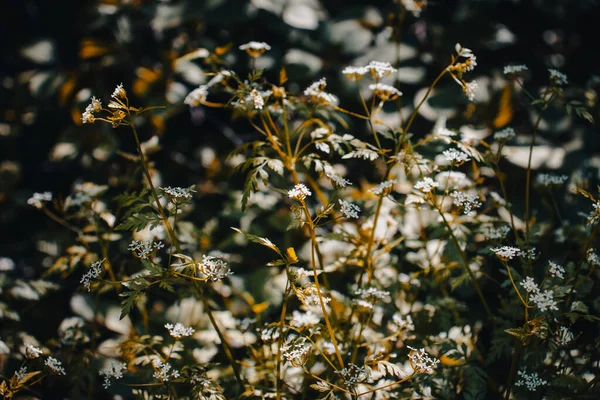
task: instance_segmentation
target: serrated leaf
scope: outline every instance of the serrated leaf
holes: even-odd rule
[[[129,217],[115,228],[117,230],[122,230],[138,232],[144,229],[148,226],[150,226],[150,230],[154,229],[160,224],[161,220],[159,216],[154,213],[150,212],[140,213],[132,215]]]
[[[271,249],[276,252],[283,257],[282,253],[281,252],[277,246],[268,239],[264,238],[244,232],[238,229],[239,228],[234,228],[232,227],[233,230],[241,234],[248,240],[262,245]]]

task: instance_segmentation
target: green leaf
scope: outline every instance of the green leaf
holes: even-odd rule
[[[277,246],[268,239],[264,238],[244,232],[238,229],[239,228],[234,228],[232,227],[233,230],[241,234],[248,240],[252,242],[260,244],[271,249],[276,252],[281,256],[283,257],[282,253],[281,252]]]
[[[161,220],[159,216],[153,212],[148,212],[142,213],[135,214],[129,217],[115,228],[117,230],[133,231],[137,232],[143,230],[150,224],[150,230],[155,228],[160,224]]]
[[[149,271],[151,275],[161,275],[161,274],[166,271],[159,265],[147,259],[141,259],[141,261],[144,267]]]

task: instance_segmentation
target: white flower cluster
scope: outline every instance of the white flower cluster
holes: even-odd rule
[[[208,256],[204,255],[201,263],[199,263],[199,270],[204,276],[208,281],[215,282],[221,280],[234,273],[230,270],[225,261],[219,258],[212,256]]]
[[[113,380],[117,380],[123,378],[123,371],[127,369],[127,367],[125,363],[118,362],[112,359],[108,366],[104,369],[99,371],[99,375],[104,377],[103,387],[106,389],[112,385]]]
[[[51,192],[45,192],[41,193],[34,193],[32,197],[28,199],[27,204],[39,209],[43,208],[43,203],[46,202],[52,201],[53,196]]]
[[[258,110],[262,110],[264,106],[264,100],[261,94],[262,93],[255,89],[251,89],[253,90],[250,93],[250,97],[254,107],[254,109]]]
[[[551,69],[547,69],[550,74],[550,79],[559,85],[567,84],[568,82],[567,75],[558,71],[559,70]]]
[[[195,329],[191,327],[186,327],[182,324],[180,323],[176,323],[175,325],[168,323],[164,325],[169,331],[169,333],[172,337],[176,339],[180,339],[184,337],[191,336],[195,331]]]
[[[417,349],[407,346],[411,350],[408,357],[410,361],[411,366],[416,373],[433,373],[434,367],[441,361],[435,358],[431,358],[427,353],[424,348]]]
[[[128,247],[129,251],[133,252],[136,257],[142,259],[146,259],[159,249],[163,248],[164,244],[161,242],[155,242],[151,240],[146,241],[142,241],[132,240]]]
[[[546,290],[542,292],[537,285],[532,277],[526,277],[520,284],[530,295],[531,293],[530,300],[538,307],[541,312],[544,312],[548,310],[558,310],[557,303],[554,299],[552,290]]]
[[[600,265],[600,259],[596,253],[591,249],[587,251],[587,262],[591,265]]]
[[[536,259],[537,255],[536,254],[536,249],[534,246],[533,248],[526,250],[521,250],[518,254],[519,256],[524,258],[533,260]]]
[[[422,192],[427,193],[431,192],[434,188],[439,186],[439,183],[435,181],[428,177],[421,181],[418,181],[414,186],[414,188],[421,191]]]
[[[380,83],[379,83],[369,85],[369,89],[373,91],[375,96],[379,97],[382,101],[386,101],[393,100],[397,98],[403,94],[399,90],[392,86]]]
[[[510,259],[512,259],[516,256],[520,254],[521,250],[518,248],[510,246],[501,246],[503,247],[495,248],[491,248],[491,251],[495,253],[501,260],[506,261]]]
[[[257,51],[263,50],[267,50],[267,51],[271,49],[271,46],[264,42],[251,41],[249,42],[239,46],[239,49],[244,51],[249,50],[259,50]]]
[[[390,293],[391,292],[380,290],[374,287],[370,287],[366,289],[359,289],[355,292],[355,296],[359,297],[355,301],[356,304],[364,308],[373,309],[374,305],[384,300],[389,297]]]
[[[558,175],[542,173],[537,175],[536,180],[536,184],[542,186],[558,186],[564,184],[568,179],[568,175]]]
[[[325,77],[320,79],[320,80],[313,83],[304,90],[304,95],[310,97],[314,100],[321,103],[326,104],[336,105],[339,103],[339,99],[334,95],[323,91],[327,85]]]
[[[368,379],[369,376],[368,371],[364,365],[360,367],[353,363],[349,363],[347,367],[335,372],[337,374],[339,374],[344,382],[345,386],[351,387]]]
[[[524,386],[530,391],[536,391],[537,387],[547,385],[547,381],[540,378],[537,373],[527,374],[525,369],[525,371],[518,371],[518,375],[521,379],[515,382],[515,386]]]
[[[28,344],[26,345],[25,346],[25,355],[27,359],[35,359],[39,358],[42,354],[42,350],[29,344]]]
[[[371,61],[368,65],[364,66],[354,67],[356,66],[349,66],[343,69],[342,72],[349,79],[357,81],[364,75],[368,72],[372,75],[373,78],[378,79],[388,76],[397,71],[397,69],[393,68],[390,63],[386,62],[375,61]],[[372,87],[371,90],[375,90]]]
[[[226,77],[232,76],[234,73],[228,70],[223,70],[210,79],[207,83],[198,87],[188,94],[184,100],[184,104],[186,104],[191,107],[195,107],[205,101],[208,95],[208,90],[215,85],[221,82]]]
[[[173,378],[177,379],[180,375],[179,371],[174,369],[172,371],[172,366],[168,363],[163,363],[162,361],[155,359],[153,362],[153,366],[155,370],[153,377],[162,381],[162,382],[166,382]]]
[[[358,219],[359,217],[359,213],[361,210],[358,206],[354,204],[341,199],[338,199],[339,203],[341,206],[341,213],[347,218],[353,218]]]
[[[92,114],[95,112],[101,111],[102,107],[101,101],[97,99],[93,96],[90,103],[82,114],[82,122],[85,123],[93,123],[95,119],[94,115]]]
[[[507,127],[502,130],[495,133],[494,135],[494,139],[498,141],[507,141],[512,139],[516,137],[516,134],[513,128],[509,127]]]
[[[511,229],[510,227],[506,225],[502,225],[501,227],[495,228],[490,226],[488,227],[484,230],[484,234],[488,239],[492,240],[497,239],[501,239],[505,238],[508,233],[509,233]]]
[[[193,187],[186,188],[178,187],[160,187],[160,188],[169,200],[175,203],[181,203],[182,199],[184,201],[191,199],[196,191]]]
[[[124,88],[122,83],[118,85],[117,85],[113,92],[111,96],[111,98],[115,99],[122,98],[126,98],[126,92]]]
[[[476,60],[476,56],[474,54],[471,49],[462,47],[459,43],[456,43],[455,48],[455,50],[458,56],[466,58],[468,61],[464,67],[465,69],[461,72],[472,71],[477,64]]]
[[[479,198],[477,195],[467,194],[459,191],[455,191],[449,195],[454,198],[453,203],[457,206],[462,208],[464,213],[469,216],[473,216],[475,213],[474,209],[479,208],[483,205],[479,200]]]
[[[407,314],[404,318],[400,313],[395,313],[392,318],[390,325],[394,333],[407,332],[414,331],[415,327],[411,316]]]
[[[555,277],[562,279],[564,279],[564,276],[565,270],[562,266],[551,261],[549,261],[550,268],[549,271],[550,276]]]
[[[80,282],[89,292],[91,289],[91,280],[96,279],[101,275],[103,269],[102,265],[105,260],[105,259],[97,261],[92,264],[90,268],[82,277]]]
[[[22,366],[19,370],[15,372],[15,376],[19,382],[24,382],[27,377],[27,368],[26,366]]]
[[[310,311],[310,310],[304,313],[294,310],[292,315],[292,319],[290,325],[299,328],[309,327],[318,324],[320,320],[319,316]]]
[[[311,191],[303,184],[301,183],[296,185],[295,184],[294,188],[288,191],[288,197],[292,199],[295,199],[301,201],[312,194]]]
[[[443,151],[443,154],[446,159],[452,164],[456,165],[460,165],[470,160],[471,159],[469,155],[455,148],[452,148],[447,150]]]
[[[503,72],[505,75],[512,74],[517,74],[528,70],[528,67],[525,65],[509,65],[504,67]]]
[[[387,181],[381,182],[380,184],[373,188],[369,189],[369,192],[373,194],[378,196],[383,194],[386,189],[390,188],[395,184],[398,182],[395,180],[389,180]]]
[[[288,361],[295,367],[299,367],[304,365],[307,362],[309,354],[310,354],[311,346],[304,344],[304,340],[300,340],[293,342],[289,342],[285,344],[281,347],[282,356]]]
[[[476,80],[473,80],[473,81],[465,83],[463,90],[466,96],[468,97],[469,101],[473,102],[475,98],[475,95],[477,90],[478,84]]]
[[[66,375],[65,369],[62,367],[62,363],[58,360],[57,359],[52,357],[48,357],[45,361],[44,364],[54,373],[58,375]]]

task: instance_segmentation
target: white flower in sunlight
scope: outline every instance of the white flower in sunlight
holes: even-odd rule
[[[207,99],[208,93],[208,85],[201,85],[189,93],[184,100],[184,104],[186,104],[191,107],[195,107],[199,105]]]
[[[436,366],[441,360],[434,358],[430,357],[427,353],[424,348],[418,349],[413,348],[410,346],[406,346],[411,350],[408,357],[410,362],[411,366],[416,373],[433,373]]]
[[[326,78],[322,78],[318,81],[315,81],[304,90],[304,95],[311,98],[314,101],[325,104],[337,105],[339,103],[339,99],[334,95],[323,91],[327,87]]]
[[[125,363],[118,362],[112,359],[107,367],[99,371],[99,375],[104,377],[103,387],[106,389],[112,385],[113,380],[117,380],[123,378],[123,371],[127,369],[127,367]]]
[[[540,378],[537,373],[527,374],[526,370],[518,371],[518,375],[521,379],[515,382],[515,386],[524,386],[530,391],[536,391],[537,387],[547,385],[547,381]]]
[[[471,216],[475,214],[474,209],[479,208],[483,205],[479,200],[479,198],[477,195],[473,195],[457,191],[454,191],[450,196],[454,199],[453,203],[457,206],[463,209],[464,214]]]
[[[156,242],[152,240],[144,241],[132,240],[128,246],[127,250],[132,252],[136,257],[142,259],[146,259],[153,254],[159,249],[163,248],[164,244],[161,242]]]
[[[565,270],[562,266],[551,261],[549,261],[550,268],[549,271],[550,276],[559,278],[560,279],[564,279],[564,276]]]
[[[341,206],[341,213],[347,218],[353,218],[358,219],[359,217],[359,213],[361,210],[358,206],[354,204],[341,199],[338,199],[339,203]]]
[[[451,148],[447,150],[446,150],[442,153],[444,156],[451,164],[456,165],[460,165],[470,160],[471,159],[469,155],[455,148]]]
[[[374,78],[379,79],[383,77],[388,76],[393,73],[397,71],[397,69],[392,67],[389,62],[371,61],[368,65],[364,67],[369,71]]]
[[[549,310],[553,310],[558,311],[557,303],[554,299],[552,290],[545,290],[544,292],[540,291],[530,296],[530,301],[536,304],[539,310],[542,312]]]
[[[111,96],[111,98],[126,98],[126,92],[124,88],[122,83],[118,85],[117,85]]]
[[[368,72],[369,72],[368,68],[364,67],[360,67],[348,66],[342,70],[342,73],[349,79],[354,81],[358,81],[362,76]]]
[[[155,370],[153,377],[163,382],[167,382],[171,378],[177,378],[181,375],[178,370],[172,370],[172,366],[168,363],[164,363],[156,358],[152,363]]]
[[[528,67],[525,65],[509,65],[504,67],[503,72],[505,75],[512,74],[517,74],[528,70]]]
[[[439,183],[428,177],[421,181],[418,181],[414,186],[414,188],[421,191],[422,192],[427,193],[431,192],[434,188],[439,186]]]
[[[375,96],[379,97],[383,101],[390,101],[395,99],[403,95],[399,90],[392,86],[380,83],[379,83],[369,85],[369,89],[373,91]]]
[[[42,350],[29,344],[25,345],[25,354],[26,358],[31,359],[35,359],[39,358],[42,354]]]
[[[199,263],[199,270],[204,276],[208,281],[213,282],[219,281],[224,279],[228,276],[233,274],[233,271],[230,270],[225,261],[219,258],[211,256],[204,255],[201,263]]]
[[[550,74],[550,79],[554,82],[559,85],[567,84],[568,82],[567,75],[558,71],[559,70],[552,69],[548,69],[548,70]]]
[[[301,183],[296,185],[295,184],[294,188],[288,191],[288,197],[294,199],[301,201],[312,194],[311,192],[304,184]]]
[[[32,197],[28,199],[27,204],[28,204],[36,208],[40,209],[43,207],[43,203],[52,201],[53,195],[51,192],[44,192],[42,193],[34,193]]]
[[[58,360],[57,359],[52,357],[48,357],[45,361],[44,363],[54,374],[61,375],[66,375],[65,369],[62,367],[62,363]]]
[[[186,327],[182,324],[180,323],[176,323],[175,325],[168,323],[164,326],[169,330],[169,334],[174,338],[179,339],[183,337],[191,336],[195,331],[195,329],[191,327]]]
[[[98,261],[94,262],[86,273],[81,277],[80,283],[86,288],[88,292],[91,290],[91,281],[95,279],[99,278],[103,270],[103,264],[105,259]]]
[[[264,100],[260,93],[260,92],[255,89],[253,89],[250,93],[250,97],[254,106],[255,110],[262,110],[264,106]]]
[[[320,322],[320,317],[312,312],[310,310],[304,313],[294,310],[292,314],[292,319],[290,325],[297,328],[301,328],[313,326]]]
[[[467,82],[463,88],[463,91],[470,101],[474,101],[476,92],[478,85],[477,81],[475,80],[474,80],[470,82]]]
[[[498,141],[507,141],[512,139],[516,137],[516,134],[513,128],[509,127],[495,133],[494,135],[494,139]]]
[[[264,42],[251,41],[239,46],[239,49],[245,51],[252,57],[258,57],[266,51],[270,50],[271,46]]]
[[[532,277],[529,276],[519,283],[528,293],[535,293],[539,292],[539,288],[537,284]]]
[[[511,259],[518,255],[521,251],[520,249],[515,247],[509,246],[501,246],[503,247],[495,248],[491,248],[491,251],[495,253],[501,260],[506,261]]]

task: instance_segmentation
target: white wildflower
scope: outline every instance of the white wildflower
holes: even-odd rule
[[[176,323],[175,325],[168,323],[164,325],[169,331],[169,333],[172,337],[176,339],[180,339],[183,337],[191,336],[195,331],[195,329],[191,327],[186,327],[182,324],[180,323]]]
[[[368,72],[369,72],[368,68],[364,67],[360,67],[348,66],[342,70],[342,73],[349,79],[354,81],[358,81],[362,76]]]
[[[550,186],[558,186],[564,184],[568,179],[568,175],[558,175],[541,173],[537,175],[536,180],[537,185],[549,187]]]
[[[392,320],[390,324],[390,328],[396,333],[405,332],[410,332],[414,331],[415,327],[411,316],[407,314],[404,318],[400,313],[395,313],[392,318]]]
[[[287,360],[295,367],[300,367],[304,365],[308,360],[310,354],[311,346],[304,344],[305,340],[304,339],[291,342],[284,344],[281,348],[281,353],[283,357]]]
[[[207,99],[208,93],[208,85],[200,85],[199,87],[193,90],[188,94],[184,100],[184,104],[186,104],[191,107],[195,107],[199,105]]]
[[[153,366],[155,370],[153,377],[160,380],[160,381],[165,382],[169,381],[169,379],[173,378],[177,379],[180,375],[179,370],[172,370],[172,366],[168,363],[164,363],[156,358],[153,362]]]
[[[146,241],[142,241],[132,240],[127,249],[132,252],[136,257],[142,259],[146,259],[155,253],[159,249],[163,248],[164,244],[161,242],[155,242],[151,240]]]
[[[370,287],[366,289],[360,289],[355,292],[355,296],[357,296],[357,299],[355,299],[355,303],[360,306],[372,310],[374,307],[374,305],[388,298],[390,294],[390,292],[377,289],[378,288]]]
[[[118,85],[117,85],[111,96],[111,98],[126,98],[126,92],[124,88],[122,83]]]
[[[323,91],[327,85],[325,77],[320,79],[320,80],[313,83],[308,87],[304,91],[304,95],[311,98],[314,101],[325,104],[337,105],[339,103],[339,99],[334,95]]]
[[[369,373],[365,366],[360,367],[353,363],[349,363],[347,367],[335,372],[337,374],[339,374],[344,382],[345,386],[352,387],[367,380],[369,376]]]
[[[559,70],[551,69],[547,69],[550,74],[550,79],[554,82],[559,85],[567,84],[568,82],[567,75],[558,71]]]
[[[518,371],[518,375],[521,379],[515,382],[515,386],[524,386],[530,391],[536,391],[537,387],[547,385],[547,381],[540,378],[537,373],[527,374],[526,370],[522,371]]]
[[[557,303],[554,299],[552,290],[546,290],[543,292],[539,291],[531,296],[530,299],[539,309],[542,312],[549,310],[558,310]]]
[[[178,187],[160,187],[160,189],[169,201],[175,204],[180,204],[185,202],[193,197],[193,193],[197,192],[193,187],[186,188]]]
[[[118,361],[111,360],[108,366],[104,369],[99,371],[99,375],[104,377],[103,387],[106,389],[112,385],[113,380],[117,380],[123,378],[123,371],[127,369],[126,363],[116,362]]]
[[[532,277],[529,276],[519,283],[528,293],[537,293],[539,292],[539,288]]]
[[[391,188],[393,185],[397,183],[397,181],[395,180],[390,180],[382,182],[380,184],[373,188],[369,189],[369,192],[373,194],[378,196],[383,194],[386,190],[387,189]]]
[[[383,77],[388,76],[393,73],[397,71],[397,69],[393,68],[390,63],[386,62],[375,61],[371,61],[368,65],[364,67],[368,70],[374,78],[379,79]]]
[[[587,262],[591,265],[600,265],[600,259],[596,253],[591,249],[587,251]]]
[[[15,372],[15,376],[19,382],[23,382],[27,377],[27,368],[26,366],[22,366],[19,370]]]
[[[199,263],[199,270],[204,276],[208,281],[213,282],[219,281],[224,279],[228,276],[233,274],[233,271],[230,270],[225,261],[217,257],[209,256],[204,255],[201,263]]]
[[[512,139],[516,137],[516,134],[513,128],[509,127],[495,133],[494,135],[494,139],[498,141],[507,141]]]
[[[32,197],[28,199],[27,204],[28,204],[36,208],[40,209],[43,207],[43,203],[52,201],[53,196],[51,192],[44,192],[42,193],[34,193]]]
[[[417,349],[407,346],[411,350],[408,357],[410,361],[411,366],[416,373],[433,373],[434,367],[441,361],[435,358],[431,358],[426,352],[424,348]]]
[[[474,209],[479,208],[483,205],[479,200],[479,197],[476,195],[467,194],[459,191],[454,191],[450,196],[454,198],[453,203],[457,206],[463,209],[464,214],[471,216],[475,214]]]
[[[354,204],[341,199],[338,199],[339,203],[341,206],[341,213],[347,218],[353,218],[358,219],[359,217],[359,213],[361,210],[358,206]]]
[[[501,239],[505,238],[508,233],[509,233],[511,229],[508,225],[503,225],[498,228],[491,227],[487,227],[484,231],[484,234],[487,238],[488,239],[492,240],[497,239]]]
[[[260,92],[255,89],[253,89],[250,93],[250,97],[254,106],[255,110],[262,110],[264,106],[264,100],[260,93]]]
[[[95,119],[94,115],[92,115],[96,112],[101,111],[102,107],[101,101],[97,99],[93,96],[90,103],[86,108],[83,114],[82,115],[82,122],[85,123],[93,123]]]
[[[439,186],[439,183],[435,181],[428,177],[421,181],[418,181],[414,186],[414,188],[421,191],[422,192],[427,193],[431,192],[434,188]]]
[[[468,97],[469,101],[474,101],[476,92],[477,90],[478,84],[476,80],[473,80],[473,81],[465,83],[463,90],[466,96]]]
[[[103,270],[102,264],[105,260],[105,259],[97,261],[92,264],[90,268],[82,277],[80,282],[89,292],[91,289],[91,280],[96,279],[100,276]]]
[[[451,164],[456,165],[460,165],[470,160],[471,159],[469,155],[455,148],[453,148],[443,151],[444,156]]]
[[[390,101],[395,99],[403,95],[399,90],[392,86],[380,83],[379,83],[369,85],[369,89],[373,91],[375,96],[379,97],[383,101]]]
[[[503,74],[507,75],[510,74],[517,74],[521,72],[529,70],[527,69],[529,68],[525,65],[507,65],[509,66],[505,66],[503,70]]]
[[[25,348],[25,355],[27,359],[35,359],[39,358],[42,354],[42,350],[32,345],[26,343]]]
[[[550,268],[549,271],[550,276],[559,278],[560,279],[564,279],[564,276],[565,270],[562,266],[551,261],[549,261]]]
[[[239,49],[245,51],[252,57],[258,57],[266,51],[271,50],[271,46],[264,42],[251,41],[239,46]]]
[[[509,246],[501,246],[503,247],[495,248],[491,248],[491,251],[495,253],[501,260],[506,261],[513,258],[518,255],[521,251],[520,249],[515,247]]]
[[[65,369],[62,367],[62,363],[55,358],[51,357],[49,357],[45,360],[44,364],[54,373],[58,375],[66,375]]]
[[[312,312],[310,310],[304,313],[294,310],[292,314],[292,319],[290,325],[297,328],[301,328],[313,326],[320,322],[320,317]]]
[[[312,194],[311,192],[304,184],[301,183],[296,185],[295,184],[294,188],[288,191],[288,197],[294,199],[301,201]]]
[[[537,255],[536,254],[536,249],[534,246],[533,248],[526,250],[522,250],[517,254],[521,257],[532,260],[536,259]]]

